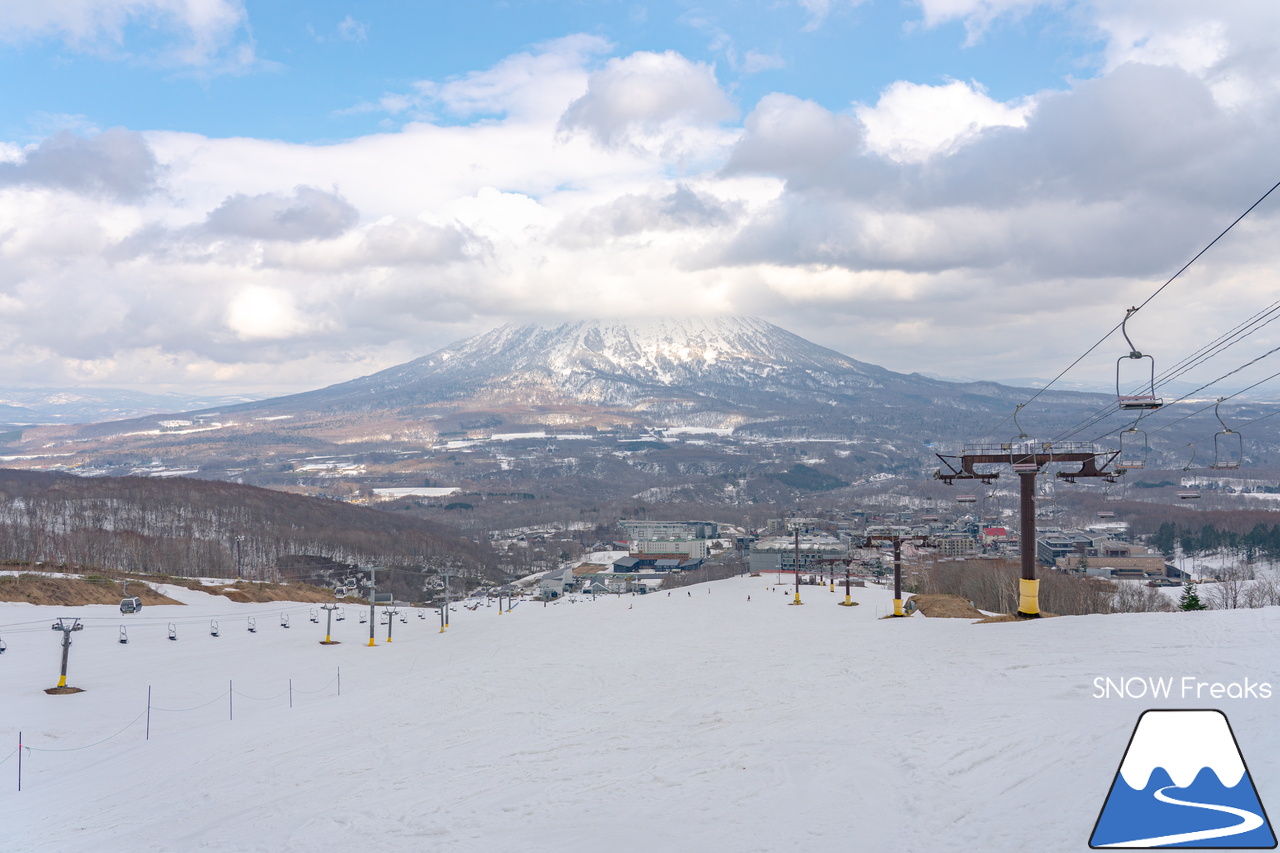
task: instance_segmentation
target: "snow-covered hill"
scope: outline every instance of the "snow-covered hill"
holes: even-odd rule
[[[855,589],[856,608],[837,607],[843,594],[803,587],[801,608],[766,578],[734,579],[646,597],[517,606],[513,613],[458,608],[448,634],[430,617],[378,628],[375,649],[351,607],[333,632],[342,645],[321,646],[325,625],[308,622],[308,606],[241,605],[185,591],[189,603],[122,618],[112,607],[48,608],[0,604],[0,780],[0,849],[7,851],[312,851],[317,850],[576,851],[964,851],[1083,850],[1140,712],[1151,707],[1219,707],[1227,713],[1264,804],[1280,797],[1280,739],[1274,699],[1097,699],[1094,678],[1193,677],[1205,682],[1280,681],[1273,651],[1280,610],[1072,617],[1019,624],[974,625],[962,620],[886,619],[889,592]],[[60,634],[48,630],[51,618],[76,616],[88,625],[73,637],[69,682],[86,690],[75,696],[46,696],[57,678]],[[33,750],[23,756],[23,791],[16,791],[17,732]],[[148,687],[152,696],[150,740],[144,740]],[[118,625],[128,625],[129,644],[116,643]],[[176,643],[165,639],[169,621],[180,631]],[[279,627],[280,611],[290,611],[291,628]]]

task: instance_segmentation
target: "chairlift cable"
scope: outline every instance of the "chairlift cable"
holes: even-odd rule
[[[1083,431],[1109,417],[1120,409],[1116,404],[1108,404],[1108,406],[1102,410],[1087,418],[1082,422],[1060,434],[1053,439],[1055,441],[1065,440],[1071,436]],[[1242,365],[1186,394],[1183,395],[1177,399],[1165,404],[1165,408],[1182,402],[1228,377],[1256,363],[1280,350],[1280,347],[1276,347]],[[1161,380],[1157,383],[1157,387],[1166,383],[1186,371],[1181,371],[1180,373],[1169,376],[1167,379]],[[1228,399],[1246,391],[1251,389],[1262,383],[1256,383],[1223,399]],[[1118,431],[1117,430],[1114,429],[1098,437],[1095,441],[1113,434]],[[1160,431],[1162,427],[1153,431]],[[1175,424],[1180,421],[1174,421]],[[1262,382],[1268,381],[1264,379]],[[1184,420],[1184,418],[1178,420]]]
[[[1157,433],[1208,410],[1219,404],[1242,394],[1262,384],[1280,376],[1280,371],[1268,376],[1255,383],[1229,395],[1223,397],[1214,403],[1206,405],[1175,420],[1149,431],[1151,435]],[[1174,405],[1184,401],[1189,397],[1253,363],[1252,362],[1237,368],[1229,373],[1174,401],[1167,405]],[[1242,427],[1279,413],[1278,412],[1238,425]],[[1093,440],[1098,441],[1115,433],[1116,429],[1099,436]],[[1278,347],[1270,352],[1276,352],[1280,347]]]
[[[1128,312],[1126,318],[1135,314],[1148,304],[1236,226],[1280,186],[1279,181],[1261,196],[1165,282],[1144,300]],[[1120,329],[1123,323],[1117,323],[1096,342],[1044,386],[1038,390],[1022,404],[1024,406],[1031,403],[1051,387]],[[988,432],[993,432],[1005,424],[1011,418],[1011,414],[1006,416]]]

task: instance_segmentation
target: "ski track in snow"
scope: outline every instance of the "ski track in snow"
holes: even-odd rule
[[[187,606],[148,607],[135,619],[108,607],[56,608],[0,603],[0,634],[9,649],[0,659],[0,851],[18,853],[387,849],[481,851],[766,853],[856,851],[1084,850],[1135,721],[1149,702],[1091,699],[1095,676],[1191,674],[1209,680],[1277,680],[1273,651],[1280,610],[1098,616],[979,626],[952,619],[884,620],[892,594],[877,587],[852,591],[859,608],[836,607],[844,592],[802,587],[803,607],[787,606],[793,593],[762,578],[738,578],[655,595],[518,606],[513,613],[459,608],[443,635],[434,616],[395,624],[392,644],[379,625],[375,649],[353,606],[332,631],[340,646],[320,647],[326,625],[308,622],[309,604],[242,605],[182,590]],[[1226,705],[1264,799],[1280,753],[1271,702],[1170,702],[1167,707]],[[87,620],[71,650],[68,682],[87,691],[72,697],[43,694],[56,680],[60,651],[50,621],[70,615]],[[96,747],[144,711],[148,684],[156,707],[195,710],[152,713],[149,742],[141,719]],[[15,791],[17,732],[36,750],[23,756],[23,791]],[[234,720],[228,720],[227,682],[236,689]],[[168,621],[179,622],[179,642],[164,638]],[[129,625],[130,644],[116,643],[117,625]],[[218,618],[222,636],[209,637],[208,619]],[[293,628],[279,628],[279,612],[290,611]],[[249,615],[257,617],[257,634],[244,630]],[[294,706],[281,695],[292,678]]]

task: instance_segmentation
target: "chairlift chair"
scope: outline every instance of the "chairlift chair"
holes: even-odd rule
[[[958,503],[967,504],[976,503],[978,499],[976,495],[970,494],[963,494],[961,495],[957,495],[956,499]]]
[[[1139,309],[1132,307],[1127,310],[1121,325],[1122,334],[1129,345],[1130,353],[1117,359],[1116,379],[1117,402],[1120,409],[1126,411],[1149,411],[1161,408],[1163,404],[1162,399],[1156,395],[1154,386],[1155,376],[1155,362],[1152,356],[1139,352],[1133,345],[1127,334],[1126,321]],[[1121,365],[1126,361],[1147,361],[1149,369],[1140,374],[1147,393],[1133,394],[1121,393],[1122,375]]]
[[[1180,500],[1197,500],[1201,498],[1201,493],[1197,490],[1183,490],[1177,492],[1177,495]]]
[[[318,623],[319,619],[318,615],[318,611],[315,609],[310,609],[310,621],[314,623]]]
[[[1113,511],[1103,510],[1096,513],[1096,514],[1099,519],[1111,519],[1116,517],[1116,513]]]
[[[1243,440],[1241,434],[1230,429],[1221,418],[1219,407],[1224,398],[1219,398],[1215,404],[1215,414],[1223,428],[1221,432],[1216,433],[1214,437],[1214,447],[1215,453],[1214,462],[1208,467],[1220,470],[1239,469],[1243,456]]]
[[[288,613],[280,613],[280,623],[281,627],[286,629],[290,627],[290,619]]]
[[[251,633],[256,633],[256,619],[253,617],[248,617],[248,631]]]
[[[170,622],[168,625],[168,639],[171,641],[177,641],[177,631],[175,623]]]
[[[338,607],[335,616],[336,621],[345,621],[345,612],[344,608]]]
[[[215,637],[219,637],[219,629],[218,624],[215,620],[211,620],[210,625],[210,632],[211,636]]]
[[[0,654],[3,654],[7,648],[7,644],[0,638]]]
[[[1138,419],[1126,430],[1120,433],[1120,448],[1116,458],[1115,467],[1121,470],[1143,469],[1149,454],[1149,445],[1147,433],[1137,428],[1142,416],[1140,414]]]

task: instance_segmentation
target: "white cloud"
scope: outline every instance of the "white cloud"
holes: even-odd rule
[[[162,64],[191,67],[206,72],[245,70],[256,63],[253,46],[246,32],[247,14],[241,0],[62,0],[39,3],[22,0],[3,0],[0,4],[0,40],[16,43],[43,38],[58,38],[73,49],[106,55],[133,55],[129,28],[136,26],[156,30],[169,36],[169,42],[160,52],[144,57]]]
[[[1071,0],[917,0],[923,13],[923,24],[929,28],[955,20],[963,21],[968,34],[967,43],[970,47],[976,43],[993,23],[1003,17],[1020,17],[1041,6],[1062,7],[1072,5]]]
[[[592,36],[559,39],[458,78],[425,84],[405,96],[415,120],[396,131],[320,145],[158,131],[50,138],[35,146],[0,145],[0,333],[10,368],[38,381],[221,383],[248,390],[263,385],[315,386],[373,371],[513,318],[725,312],[762,314],[830,346],[891,367],[991,377],[1015,357],[1024,376],[1078,354],[1078,338],[1045,329],[1088,329],[1152,289],[1270,184],[1279,95],[1269,93],[1270,59],[1244,62],[1240,26],[1230,23],[1216,58],[1170,50],[1109,65],[1098,78],[1036,95],[1034,105],[997,103],[976,83],[894,83],[871,105],[836,111],[783,92],[762,97],[739,123],[712,67],[669,52],[600,59],[605,44]],[[1269,204],[1179,283],[1179,305],[1196,305],[1196,314],[1150,307],[1170,346],[1200,339],[1195,324],[1229,327],[1270,288],[1279,245]],[[1250,110],[1225,104],[1216,88],[1228,68],[1249,85]],[[448,123],[425,120],[431,111],[450,114]]]
[[[681,147],[680,136],[688,129],[715,125],[735,116],[736,109],[719,85],[712,66],[691,61],[671,50],[663,53],[637,52],[626,57],[610,59],[602,69],[591,75],[586,93],[569,105],[560,122],[561,129],[568,132],[583,132],[605,147],[634,146],[648,150],[664,147],[671,151]]]
[[[62,131],[19,153],[10,148],[0,165],[0,186],[18,184],[64,188],[79,192],[109,195],[124,200],[137,200],[156,190],[162,170],[142,135],[118,127],[90,137],[83,137],[68,131]]]
[[[362,104],[352,108],[354,112],[382,111],[421,120],[432,121],[438,113],[462,119],[496,115],[535,119],[563,111],[566,100],[582,94],[588,76],[584,65],[594,57],[609,50],[610,43],[597,36],[577,34],[541,43],[532,51],[513,54],[488,69],[473,71],[445,81],[426,80],[417,82],[411,92],[387,93],[375,104]]]
[[[865,0],[847,0],[843,2],[839,0],[795,0],[799,5],[808,12],[809,18],[803,30],[810,31],[818,29],[823,25],[833,9],[841,5],[855,6]]]
[[[328,192],[304,185],[296,186],[291,195],[272,193],[253,195],[237,194],[229,197],[207,215],[205,226],[211,233],[268,240],[298,241],[336,237],[351,228],[358,219],[358,211],[337,192]]]
[[[875,107],[857,106],[855,113],[866,129],[866,143],[869,149],[897,162],[922,162],[934,156],[949,153],[989,127],[1024,127],[1032,106],[1028,101],[1005,105],[992,99],[980,87],[956,80],[940,86],[921,85],[899,80],[883,91]]]
[[[312,326],[303,318],[294,301],[294,294],[278,289],[254,286],[246,288],[231,299],[227,312],[227,326],[243,341],[285,339],[295,337],[313,330]]]
[[[337,30],[340,38],[349,41],[358,42],[362,43],[367,41],[367,29],[366,25],[354,19],[351,15],[347,15],[338,25]]]

